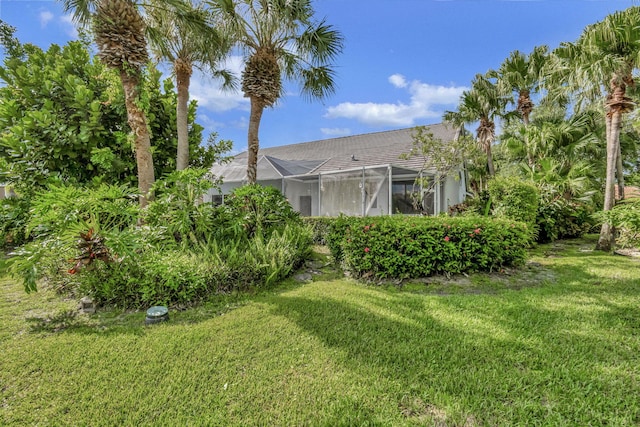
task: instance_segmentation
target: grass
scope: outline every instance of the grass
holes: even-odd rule
[[[502,273],[422,280],[395,285],[366,285],[348,279],[325,276],[305,285],[292,284],[254,295],[237,295],[190,310],[171,312],[170,322],[144,327],[144,313],[102,312],[94,316],[76,315],[76,301],[66,301],[47,291],[27,295],[10,279],[0,281],[0,425],[297,425],[328,426],[377,425],[388,426],[437,425],[639,425],[640,413],[640,260],[588,251],[595,241],[575,240],[537,247],[527,267]]]

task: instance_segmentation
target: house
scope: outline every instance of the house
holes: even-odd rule
[[[259,184],[278,188],[302,216],[337,216],[341,214],[360,216],[373,216],[399,213],[408,214],[424,213],[431,215],[447,211],[449,207],[462,202],[467,194],[465,174],[462,167],[456,169],[451,175],[439,180],[439,184],[423,189],[415,182],[420,175],[435,183],[433,170],[423,170],[424,160],[420,155],[404,160],[400,156],[412,150],[414,128],[402,129],[307,142],[277,147],[260,148],[257,165],[257,179]],[[222,203],[225,195],[229,194],[233,189],[246,183],[247,151],[236,156],[230,164],[214,166],[211,171],[217,177],[223,177],[221,188],[210,192],[208,202]],[[456,137],[456,130],[443,124],[428,126],[433,135],[444,142],[451,141]],[[420,200],[423,206],[416,208],[414,200]]]

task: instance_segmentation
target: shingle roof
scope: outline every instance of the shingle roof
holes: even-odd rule
[[[423,167],[423,160],[419,155],[406,160],[400,159],[400,155],[410,152],[412,148],[414,127],[396,130],[348,136],[275,147],[261,148],[259,152],[260,160],[266,159],[282,176],[315,174],[354,168],[389,164],[417,171]],[[224,176],[226,181],[234,181],[239,180],[236,172],[233,179],[228,173],[232,168],[236,170],[240,165],[246,165],[247,151],[236,155],[231,165],[223,166],[214,166],[211,171],[218,176]],[[436,124],[428,126],[435,137],[446,143],[455,139],[456,130],[444,124]],[[258,170],[258,179],[264,179]]]

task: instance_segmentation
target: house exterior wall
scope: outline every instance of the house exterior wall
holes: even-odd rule
[[[406,211],[398,204],[403,196],[396,193],[400,187],[410,188],[406,191],[422,193],[419,188],[412,188],[418,173],[393,176],[390,166],[357,169],[321,174],[316,177],[304,177],[304,179],[293,177],[275,180],[257,181],[261,185],[274,187],[281,190],[293,208],[304,216],[338,216],[342,214],[352,216],[376,216],[405,213],[418,214],[419,210]],[[447,213],[449,207],[462,202],[466,194],[463,180],[454,175],[447,178],[439,185],[423,197],[423,201],[429,204],[422,213],[431,214]],[[236,188],[242,186],[243,182],[232,182],[221,185],[221,194],[226,195]],[[211,196],[220,194],[217,190],[213,190],[205,201],[215,201]],[[403,199],[405,205],[412,202]]]
[[[461,203],[464,199],[464,194],[461,195],[460,186],[460,180],[454,177],[448,176],[443,185],[440,212],[448,212],[449,207]]]
[[[318,180],[303,181],[285,178],[284,183],[284,194],[294,209],[299,212],[305,217],[308,213],[311,216],[319,216],[319,185]],[[308,201],[302,198],[310,198],[311,206],[310,212],[305,212],[306,206],[302,207]]]

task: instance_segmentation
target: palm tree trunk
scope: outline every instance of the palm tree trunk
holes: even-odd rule
[[[607,125],[606,133],[607,137],[607,159],[605,189],[605,194],[603,210],[607,211],[612,209],[615,203],[615,184],[616,162],[618,147],[622,112],[616,111],[612,111],[607,114],[606,126]],[[603,223],[596,249],[608,252],[611,251],[615,243],[615,231],[612,225],[607,223]]]
[[[623,170],[623,163],[621,153],[621,146],[618,140],[618,146],[616,164],[616,172],[618,188],[618,194],[620,200],[624,200],[625,196],[625,186]]]
[[[177,127],[178,139],[176,165],[176,170],[183,170],[187,168],[189,163],[188,117],[188,106],[189,94],[190,78],[192,74],[192,69],[191,65],[178,59],[174,65],[174,69],[176,74],[177,88]]]
[[[154,168],[150,143],[150,135],[144,110],[139,106],[140,100],[139,94],[140,74],[128,70],[122,70],[120,74],[125,99],[125,103],[127,111],[128,123],[134,135],[135,141],[135,149],[138,177],[138,187],[141,195],[140,200],[140,206],[143,207],[154,197],[151,193],[151,188],[154,182]]]
[[[485,145],[485,149],[487,156],[487,162],[489,175],[490,177],[494,177],[495,175],[495,171],[492,156],[491,141],[487,141]]]
[[[251,107],[248,134],[248,155],[247,172],[248,184],[255,184],[257,180],[257,165],[259,145],[259,128],[262,115],[264,110],[264,106],[262,102],[252,96],[251,101]]]

